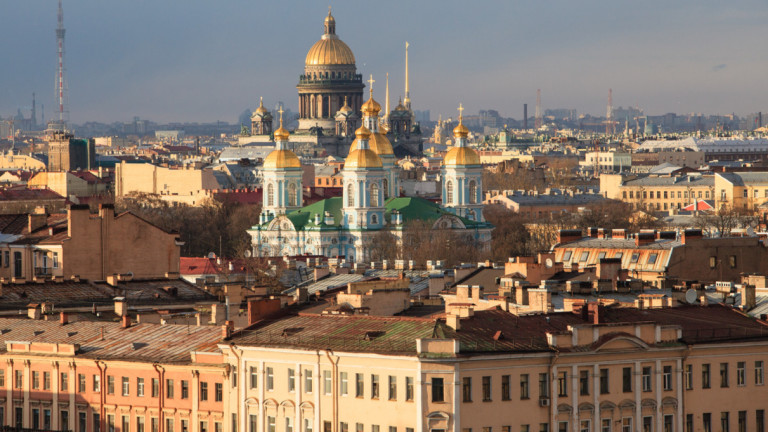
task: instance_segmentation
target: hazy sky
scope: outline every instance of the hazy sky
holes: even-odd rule
[[[605,0],[389,1],[332,0],[338,34],[355,52],[359,74],[374,74],[376,98],[384,104],[384,73],[389,72],[392,103],[403,93],[404,41],[410,41],[411,96],[414,109],[430,109],[435,120],[440,113],[452,117],[460,101],[471,114],[480,109],[496,109],[503,115],[521,119],[523,102],[533,116],[537,87],[542,90],[542,108],[575,108],[581,113],[604,115],[609,87],[613,89],[614,106],[638,106],[650,114],[701,112],[706,114],[768,112],[768,48],[768,2],[764,0],[681,0],[611,1]],[[296,86],[307,51],[321,35],[328,2],[243,0],[64,0],[67,75],[71,121],[127,121],[136,116],[156,121],[234,121],[245,108],[255,108],[261,95],[269,106],[280,100],[295,111],[297,102]],[[53,0],[0,0],[0,117],[16,113],[16,108],[29,109],[33,90],[49,119],[54,115],[55,35],[57,2]]]

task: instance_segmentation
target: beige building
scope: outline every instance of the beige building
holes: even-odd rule
[[[768,172],[733,172],[729,173],[716,173],[714,177],[715,201],[715,208],[718,209],[724,206],[737,209],[753,210],[764,203],[768,202]]]
[[[177,168],[162,167],[150,164],[132,164],[123,162],[116,166],[115,177],[115,197],[120,197],[135,193],[140,193],[156,195],[165,200],[195,205],[209,196],[207,191],[212,190],[226,189],[228,184],[225,173],[208,169],[195,169],[191,167]]]
[[[45,163],[37,159],[27,155],[18,155],[16,154],[6,153],[1,155],[0,156],[0,170],[15,170],[19,169],[24,170],[38,171],[47,169]]]
[[[129,274],[137,278],[151,278],[178,277],[180,249],[178,234],[165,231],[128,212],[115,215],[112,205],[101,205],[98,214],[91,214],[87,205],[71,205],[66,214],[47,215],[44,211],[28,214],[24,224],[13,224],[0,234],[0,251],[3,263],[0,267],[0,278],[17,282],[55,278],[59,281],[76,277],[91,280],[103,280],[114,274]]]
[[[36,173],[28,182],[29,188],[47,188],[67,198],[80,197],[87,197],[107,194],[110,190],[110,182],[97,176],[89,171],[65,172],[46,172]]]
[[[764,378],[768,342],[766,325],[723,306],[647,309],[603,308],[595,304],[581,305],[573,312],[544,315],[516,316],[501,310],[474,311],[472,303],[455,304],[445,319],[301,314],[264,324],[239,333],[220,347],[228,356],[232,370],[239,370],[238,381],[229,403],[239,407],[237,430],[256,432],[280,431],[373,432],[564,431],[678,431],[735,430],[765,431]]]
[[[603,196],[633,204],[638,208],[660,211],[683,208],[697,200],[715,200],[715,181],[713,175],[686,174],[673,176],[667,175],[623,176],[619,174],[600,174],[600,192]]]

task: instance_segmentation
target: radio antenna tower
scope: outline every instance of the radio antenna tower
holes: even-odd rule
[[[58,20],[58,26],[56,30],[58,63],[56,82],[56,97],[58,101],[58,119],[61,128],[65,129],[66,116],[67,110],[65,106],[65,95],[66,87],[64,75],[64,54],[65,32],[63,24],[63,13],[62,0],[58,0],[58,12],[57,16]]]
[[[541,90],[537,88],[537,95],[535,111],[535,129],[537,130],[542,127],[542,123],[541,102]]]
[[[606,124],[606,135],[610,135],[615,134],[615,125],[613,119],[613,112],[612,93],[612,89],[609,88],[607,108],[606,119],[607,119]]]

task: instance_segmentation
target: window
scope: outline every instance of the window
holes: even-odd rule
[[[598,262],[606,257],[606,252],[599,252],[598,255],[597,260]]]
[[[688,364],[690,365],[685,365],[684,372],[684,380],[685,390],[689,390],[693,389],[693,376],[692,365]]]
[[[559,397],[563,397],[567,396],[567,373],[568,372],[564,371],[559,373],[558,378],[558,395]]]
[[[658,254],[656,253],[651,253],[648,258],[647,263],[650,264],[655,264],[657,260],[658,256]]]
[[[476,204],[478,201],[478,192],[477,183],[474,179],[469,182],[469,203],[472,204]]]
[[[500,378],[502,378],[501,383],[501,399],[505,401],[507,401],[511,399],[510,379],[510,375],[504,375]]]
[[[432,402],[444,402],[444,397],[443,378],[432,377],[431,381],[432,393]]]
[[[758,385],[763,385],[764,381],[764,372],[763,361],[755,361],[755,384]]]
[[[559,422],[558,423],[558,432],[568,432],[569,430],[568,425],[569,427],[569,423],[566,421],[561,421]]]
[[[15,373],[15,388],[20,389],[23,387],[23,371],[21,370],[16,370]]]
[[[716,268],[717,263],[717,259],[716,256],[710,256],[709,261],[709,267],[712,269]]]
[[[113,376],[107,376],[107,392],[110,396],[115,394],[115,377]]]
[[[106,422],[107,432],[115,432],[115,415],[113,414],[107,414],[106,418]],[[172,427],[168,430],[167,428],[168,432],[172,432]]]
[[[347,205],[352,208],[355,204],[354,184],[353,183],[349,183],[347,187]]]
[[[579,431],[582,432],[591,432],[591,421],[587,419],[585,420],[581,420],[579,426]]]
[[[453,204],[453,182],[449,180],[446,184],[446,203],[449,204]]]
[[[136,432],[144,432],[145,429],[144,426],[145,425],[144,418],[143,416],[140,416],[136,417],[136,422],[137,426],[136,428]],[[201,427],[201,432],[202,432],[202,428]]]
[[[737,365],[737,386],[744,386],[746,382],[746,362],[738,362]]]
[[[293,432],[293,417],[287,416],[285,419],[285,432]]]
[[[340,422],[340,432],[348,432],[348,424],[345,422]]]
[[[747,416],[747,412],[745,411],[738,411],[738,431],[741,432],[747,432],[746,424],[747,422],[746,418]]]
[[[372,183],[370,187],[370,202],[372,207],[376,207],[380,206],[379,193],[379,187],[377,183]]]
[[[187,432],[189,431],[189,427],[188,420],[184,419],[182,419],[181,422],[181,431],[179,432]]]
[[[86,390],[86,376],[83,374],[78,374],[78,392],[84,393]]]
[[[608,394],[609,392],[609,370],[606,368],[601,368],[600,371],[600,394]]]
[[[539,396],[543,398],[548,398],[550,390],[549,381],[549,373],[539,373]]]
[[[652,423],[653,425],[653,417],[649,416],[644,416],[642,419],[642,432],[652,432],[653,430]]]
[[[295,370],[291,368],[290,367],[287,371],[288,385],[288,391],[293,392],[295,389]]]
[[[289,202],[288,205],[291,206],[296,206],[298,205],[297,198],[297,188],[295,183],[291,182],[288,186],[288,198]]]
[[[396,400],[397,396],[397,384],[396,377],[394,376],[389,376],[388,379],[388,400]]]
[[[144,378],[139,377],[138,379],[137,377],[137,396],[142,397],[144,396]]]
[[[566,251],[563,256],[562,261],[565,262],[569,261],[570,260],[572,255],[572,251]]]
[[[122,423],[121,432],[129,432],[130,430],[130,417],[125,415],[123,416],[122,417]]]
[[[221,383],[215,383],[215,401],[218,402],[222,402],[223,400],[223,384]]]
[[[305,369],[304,372],[304,383],[305,387],[304,389],[306,393],[312,393],[313,389],[313,371],[309,369]]]
[[[274,389],[274,372],[272,367],[267,367],[266,370],[266,390],[271,391]]]
[[[267,205],[270,206],[274,206],[274,186],[271,182],[267,187]]]
[[[81,432],[86,432],[87,430],[87,414],[84,412],[79,412],[78,415],[78,431]],[[137,432],[144,432],[142,427],[142,429]],[[39,429],[39,424],[38,427]]]
[[[686,414],[685,428],[685,432],[694,432],[693,425],[693,414]]]
[[[623,392],[632,392],[632,370],[629,366],[622,369],[622,386]]]
[[[539,432],[549,432],[549,423],[540,423],[539,430]]]
[[[273,416],[267,416],[267,432],[276,432],[276,418]]]
[[[584,253],[583,251],[580,257],[580,262],[586,262],[588,259],[589,255],[589,251],[585,251]]]
[[[703,413],[702,416],[702,421],[703,431],[706,432],[712,432],[711,413]]]
[[[720,363],[720,386],[721,388],[725,388],[729,387],[728,376],[728,363]]]
[[[413,377],[406,377],[406,401],[413,401],[414,395],[414,382]]]
[[[207,401],[208,399],[208,387],[207,382],[200,382],[199,385],[199,400],[202,401]]]
[[[258,424],[258,416],[254,414],[250,414],[249,417],[249,427],[248,432],[257,432]]]
[[[581,370],[579,377],[579,392],[581,396],[589,395],[589,371],[585,370]]]
[[[187,380],[182,380],[181,383],[181,399],[188,399],[189,395],[189,385]]]
[[[483,376],[483,402],[490,402],[491,400],[491,377],[487,376]]]
[[[672,390],[672,366],[663,366],[663,390],[668,391]]]
[[[151,384],[152,388],[151,389],[152,397],[159,397],[159,381],[157,378],[153,378]]]
[[[721,412],[721,432],[729,432],[729,412]]]
[[[169,399],[173,399],[174,395],[174,380],[172,379],[166,379],[166,398]]]
[[[340,372],[340,392],[342,396],[346,396],[348,393],[348,376],[347,372]]]
[[[379,375],[375,374],[371,374],[371,399],[378,399],[379,397]]]
[[[130,394],[130,390],[129,377],[122,377],[122,395],[125,396],[129,396]]]
[[[32,374],[32,389],[39,389],[40,385],[39,372],[37,371],[33,371]]]
[[[364,432],[364,424],[360,423],[356,423],[356,432]]]
[[[150,421],[151,431],[152,432],[159,432],[159,418],[155,417],[151,417]]]
[[[250,370],[250,389],[254,389],[258,388],[258,376],[257,369],[254,367],[250,367],[249,372]]]
[[[765,411],[762,409],[758,409],[760,410],[756,410],[756,432],[765,432]]]
[[[360,398],[364,397],[364,385],[363,374],[361,373],[357,373],[356,376],[356,397]]]
[[[737,266],[737,259],[735,255],[731,255],[730,257],[729,255],[729,264],[730,268],[736,268]]]
[[[601,419],[601,427],[600,432],[611,432],[612,430],[611,423],[612,423],[611,419]]]
[[[327,395],[332,393],[332,380],[331,371],[329,370],[324,370],[323,373],[323,393]]]
[[[166,419],[165,432],[174,432],[174,418],[170,417],[167,417]]]
[[[639,258],[639,253],[633,253],[631,256],[631,263],[637,263]]]
[[[706,389],[710,388],[710,365],[708,364],[703,364],[702,367],[702,388]]]
[[[623,252],[617,252],[616,254],[615,252],[614,258],[619,259],[621,259],[623,256]]]
[[[101,391],[101,386],[100,375],[93,374],[92,379],[92,386],[93,392],[97,393]]]
[[[621,420],[621,432],[633,432],[633,426],[632,428],[633,418],[631,417],[623,417]]]

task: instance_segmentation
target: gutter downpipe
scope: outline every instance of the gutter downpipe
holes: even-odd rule
[[[108,385],[106,375],[107,364],[101,360],[95,360],[95,363],[99,371],[101,385],[99,398],[100,402],[99,411],[100,419],[99,426],[103,432],[107,430],[106,425],[105,408],[107,388],[105,387]]]
[[[331,356],[331,355],[335,355],[330,348],[326,348],[325,351],[327,357],[332,366],[332,391],[333,395],[332,400],[332,423],[332,432],[337,432],[338,416],[338,399],[339,395],[338,388],[339,385],[338,380],[338,363],[339,359],[337,356],[335,363]]]
[[[164,384],[164,377],[165,371],[164,367],[157,363],[154,363],[153,366],[155,370],[158,374],[158,378],[159,382],[158,389],[159,393],[158,398],[158,410],[159,432],[164,432],[164,401],[165,397]]]
[[[240,377],[244,377],[246,376],[245,373],[244,367],[245,366],[241,367],[241,363],[242,349],[240,353],[237,353],[239,349],[234,342],[230,342],[230,350],[236,358],[236,368],[240,370]],[[244,378],[242,387],[238,382],[238,389],[236,393],[235,407],[240,408],[240,400],[241,392],[245,392],[245,378]],[[245,431],[245,419],[247,418],[247,414],[243,416],[238,415],[238,423],[241,423],[241,417],[243,424],[239,424],[239,428],[241,431]],[[247,412],[247,407],[243,406],[244,410]],[[234,375],[230,373],[230,380]],[[232,406],[230,401],[230,407]]]
[[[554,399],[556,378],[554,374],[554,368],[559,358],[560,351],[554,346],[554,355],[551,357],[549,366],[550,386],[549,392],[550,404],[550,431],[556,423],[556,404],[552,403],[553,397]]]

